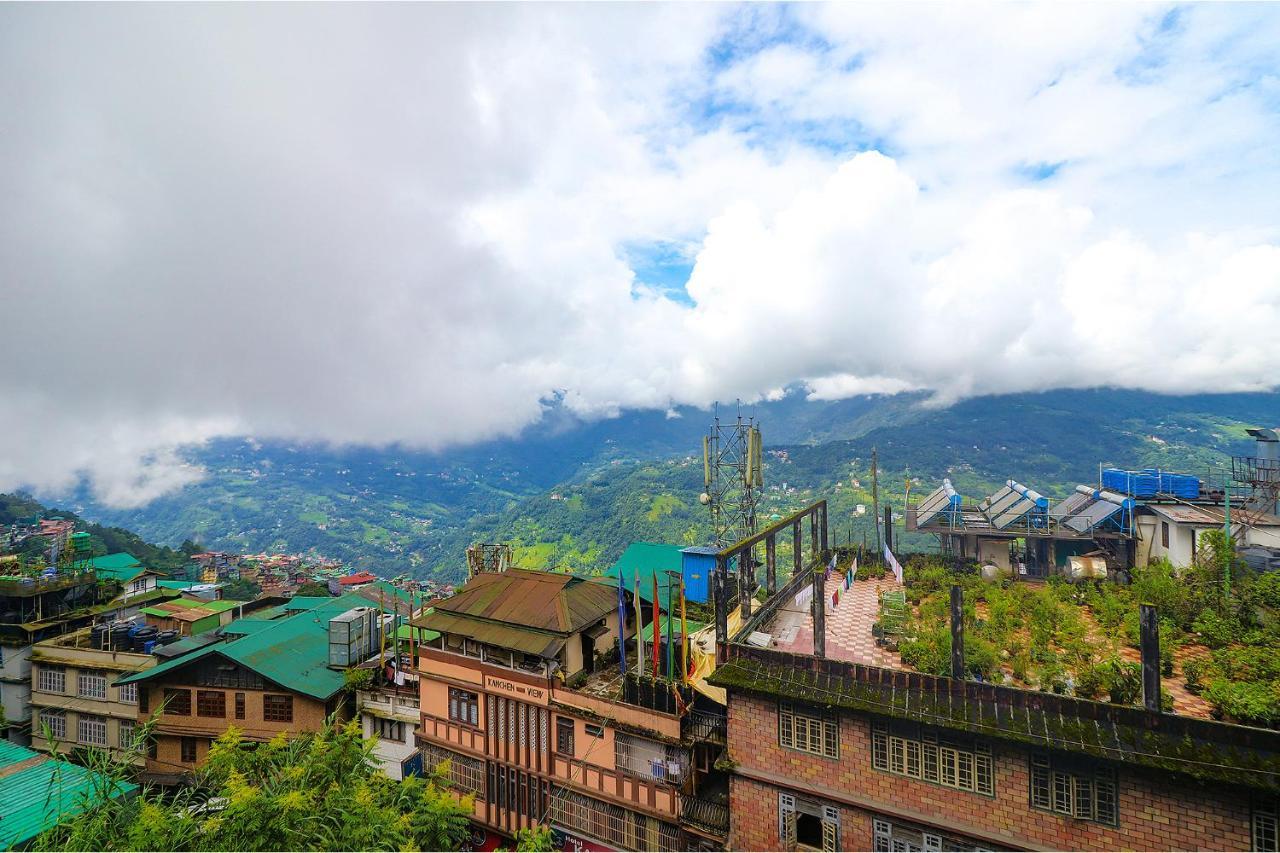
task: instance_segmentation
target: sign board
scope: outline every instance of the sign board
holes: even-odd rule
[[[507,694],[521,700],[544,705],[548,704],[548,692],[546,688],[527,684],[486,674],[485,679],[485,688],[490,691]]]

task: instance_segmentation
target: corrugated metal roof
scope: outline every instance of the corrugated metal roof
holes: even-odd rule
[[[326,604],[263,625],[260,619],[238,620],[227,626],[228,639],[115,682],[119,684],[154,680],[209,655],[217,655],[238,664],[287,689],[325,701],[344,686],[343,671],[328,668],[328,618],[355,607],[369,606],[368,600],[354,594],[328,599]],[[237,633],[237,624],[243,621],[249,633]]]
[[[127,782],[113,782],[101,775],[69,762],[55,759],[0,739],[0,848],[13,849],[25,844],[66,817],[79,813],[96,795],[115,797],[132,794],[138,786]]]
[[[566,636],[550,632],[545,632],[508,624],[491,622],[437,610],[414,622],[420,626],[435,632],[461,635],[482,643],[544,657],[555,657],[567,642]]]
[[[471,579],[454,596],[435,604],[436,615],[451,614],[565,635],[576,633],[617,608],[616,588],[606,581],[578,577],[560,573],[510,569],[500,573],[482,573]],[[423,626],[439,630],[435,625],[423,621]]]

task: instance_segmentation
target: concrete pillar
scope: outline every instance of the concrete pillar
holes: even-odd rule
[[[1156,713],[1161,713],[1161,691],[1159,630],[1157,610],[1152,604],[1140,604],[1140,646],[1142,674],[1143,699],[1146,710]]]
[[[963,680],[966,676],[964,651],[963,616],[963,593],[961,587],[957,585],[952,585],[950,593],[950,615],[952,644],[951,649],[951,677]]]
[[[814,656],[818,658],[825,658],[825,569],[820,566],[815,566],[812,579],[813,589],[813,618]]]
[[[766,549],[766,587],[768,596],[772,597],[776,590],[776,537],[772,534],[765,539]]]

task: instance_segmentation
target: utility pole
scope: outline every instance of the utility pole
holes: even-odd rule
[[[877,534],[876,538],[877,544],[877,559],[880,559],[883,552],[883,543],[880,525],[878,490],[878,456],[876,448],[873,447],[872,456],[873,506],[873,510]]]

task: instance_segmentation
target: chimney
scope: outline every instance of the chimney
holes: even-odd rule
[[[950,595],[950,617],[952,643],[951,648],[951,677],[963,680],[966,675],[964,659],[963,608],[963,593],[960,585],[952,585]]]
[[[1159,631],[1157,610],[1152,604],[1140,604],[1140,643],[1143,699],[1146,710],[1155,713],[1161,713],[1161,692]]]

